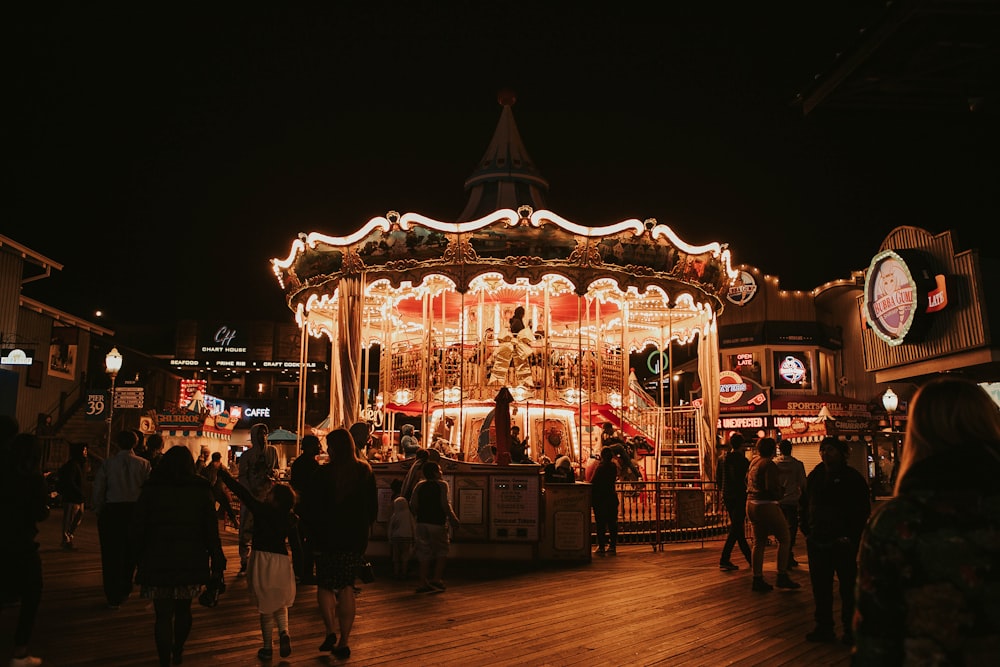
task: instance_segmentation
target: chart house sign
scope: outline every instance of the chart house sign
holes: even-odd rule
[[[924,332],[929,322],[928,314],[941,310],[947,305],[947,294],[943,275],[935,275],[922,252],[911,250],[885,250],[873,258],[867,273],[864,292],[864,311],[866,320],[878,337],[891,346],[901,345],[907,337],[916,341]]]

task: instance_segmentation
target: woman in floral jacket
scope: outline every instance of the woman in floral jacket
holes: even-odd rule
[[[912,402],[894,496],[873,513],[862,539],[855,619],[855,665],[976,665],[995,664],[1000,650],[1000,484],[1000,410],[986,392],[971,381],[943,376],[920,387]]]

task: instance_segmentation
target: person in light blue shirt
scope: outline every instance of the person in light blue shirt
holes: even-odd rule
[[[132,552],[129,528],[134,507],[143,486],[149,476],[151,468],[149,461],[135,454],[133,450],[138,442],[135,432],[124,430],[115,436],[119,452],[102,463],[95,476],[93,494],[93,507],[98,516],[98,532],[101,549],[103,586],[109,608],[118,609],[131,593],[136,565]]]

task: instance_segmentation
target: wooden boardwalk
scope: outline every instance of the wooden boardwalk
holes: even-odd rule
[[[450,563],[446,573],[448,591],[435,595],[416,595],[414,581],[398,582],[388,578],[385,563],[376,563],[379,581],[363,587],[351,643],[353,654],[344,665],[529,665],[534,666],[659,665],[682,666],[747,665],[848,665],[849,649],[839,644],[809,644],[803,638],[812,627],[812,601],[805,562],[792,576],[804,585],[800,590],[752,594],[748,569],[726,574],[717,569],[721,540],[669,546],[657,553],[647,546],[621,546],[616,557],[597,558],[585,565],[535,567],[525,564]],[[32,649],[50,667],[157,665],[152,635],[153,614],[148,601],[133,596],[119,611],[106,610],[102,592],[95,516],[89,512],[78,536],[78,550],[66,553],[59,546],[60,509],[40,526],[45,590]],[[195,605],[193,630],[186,647],[184,666],[261,666],[256,654],[261,644],[257,614],[247,600],[245,579],[234,578],[237,562],[235,533],[227,530],[224,542],[230,565],[227,574],[229,589],[215,609]],[[325,635],[316,607],[314,586],[301,586],[290,617],[293,652],[289,658],[274,657],[271,665],[331,665],[342,662],[316,650]],[[5,607],[0,616],[0,665],[9,660],[16,607]],[[768,548],[765,576],[774,582],[774,547]]]

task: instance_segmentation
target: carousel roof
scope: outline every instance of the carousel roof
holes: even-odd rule
[[[285,258],[272,259],[272,266],[291,308],[302,323],[314,315],[335,321],[337,294],[342,279],[351,276],[363,277],[367,305],[386,318],[386,304],[400,320],[421,314],[427,296],[432,311],[450,320],[449,309],[461,308],[483,292],[498,303],[507,291],[513,304],[543,294],[552,331],[581,322],[580,297],[600,304],[601,319],[619,317],[627,306],[632,327],[646,323],[652,328],[679,321],[687,315],[692,322],[689,339],[709,314],[722,312],[725,293],[739,272],[733,270],[728,246],[718,243],[695,246],[682,241],[673,230],[653,219],[629,219],[601,227],[589,227],[570,221],[547,209],[536,209],[548,187],[526,152],[512,117],[513,96],[500,98],[504,108],[493,140],[478,168],[465,183],[471,194],[464,215],[489,210],[475,219],[452,222],[434,220],[416,213],[389,212],[368,222],[351,235],[336,237],[317,232],[298,234]]]

